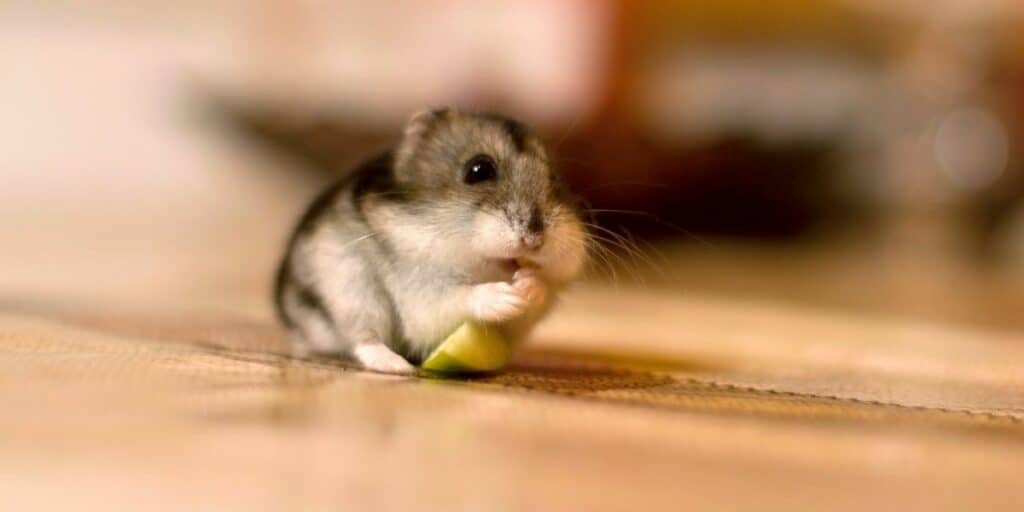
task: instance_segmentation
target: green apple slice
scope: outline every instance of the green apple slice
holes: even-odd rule
[[[498,329],[494,326],[468,321],[461,325],[439,345],[421,365],[423,369],[446,373],[470,373],[494,371],[503,367],[509,356],[507,344]]]

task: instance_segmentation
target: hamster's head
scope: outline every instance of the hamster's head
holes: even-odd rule
[[[580,273],[586,254],[586,235],[575,198],[565,189],[549,158],[543,143],[533,132],[517,121],[492,114],[479,114],[443,109],[419,113],[410,120],[394,155],[394,172],[397,185],[407,192],[409,210],[413,212],[410,235],[423,237],[421,246],[434,257],[472,268],[497,268],[507,273],[523,265],[536,266],[541,274],[554,281],[567,281]]]

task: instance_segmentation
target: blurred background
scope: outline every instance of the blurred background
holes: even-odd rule
[[[611,253],[597,259],[588,279],[618,287],[814,308],[1004,330],[1024,328],[1024,4],[1014,0],[897,0],[675,1],[579,0],[460,1],[192,0],[6,0],[0,7],[0,300],[16,306],[102,304],[119,309],[166,302],[198,304],[267,317],[270,277],[289,229],[309,197],[349,166],[391,143],[412,111],[441,104],[500,111],[529,122],[547,138],[573,188],[584,197]]]

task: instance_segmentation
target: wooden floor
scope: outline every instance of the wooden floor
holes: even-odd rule
[[[865,510],[1019,509],[1024,502],[1024,344],[1014,331],[929,322],[750,299],[732,299],[591,282],[578,287],[507,372],[475,380],[387,377],[363,373],[335,360],[298,361],[285,356],[280,332],[254,296],[226,305],[218,300],[125,304],[8,305],[0,321],[0,475],[0,492],[9,510],[637,510],[646,509]]]

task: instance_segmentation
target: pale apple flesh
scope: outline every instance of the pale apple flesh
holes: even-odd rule
[[[504,338],[495,326],[472,321],[468,321],[462,324],[435,349],[422,364],[421,367],[428,370],[445,373],[475,373],[495,371],[503,367],[508,360],[509,350]]]

